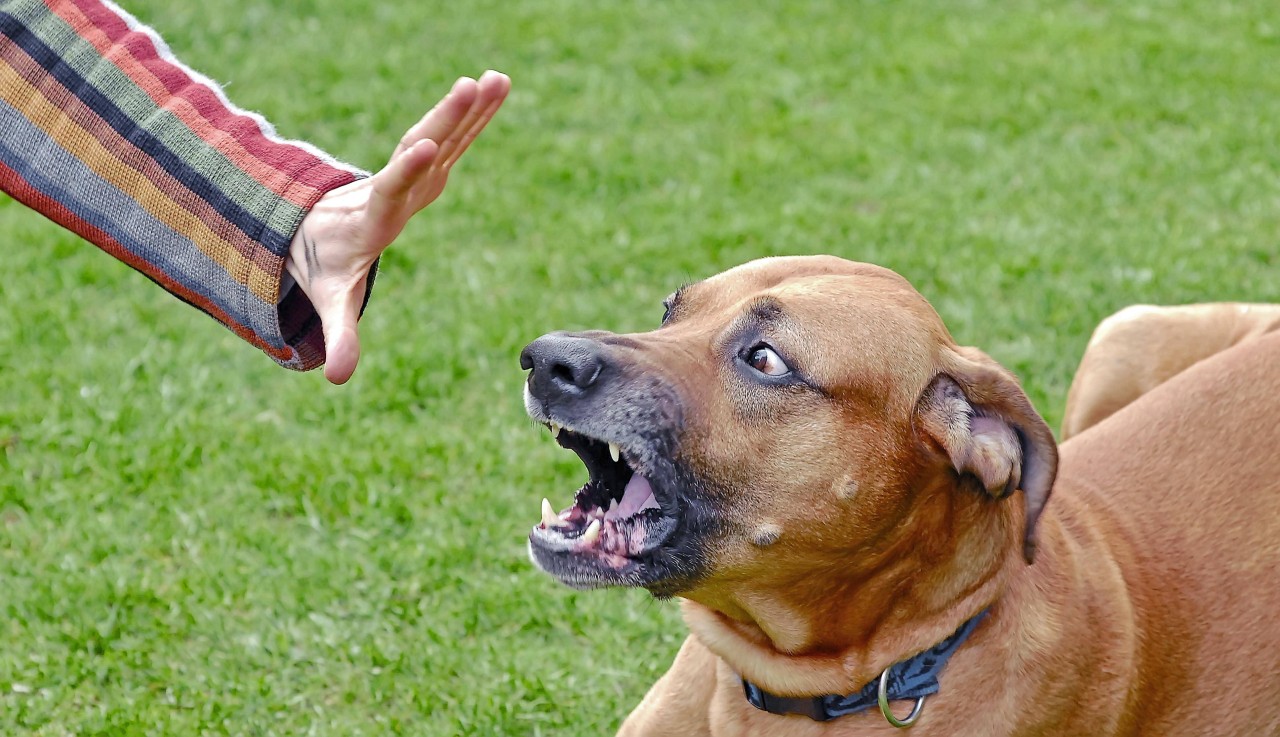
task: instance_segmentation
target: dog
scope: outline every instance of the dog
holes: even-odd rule
[[[1168,307],[1132,305],[1107,318],[1094,331],[1070,388],[1060,438],[1064,441],[1111,415],[1137,398],[1199,361],[1280,327],[1280,305],[1240,303],[1211,303]]]
[[[1085,385],[1109,381],[1103,368],[1073,391],[1074,409],[1090,409],[1061,447],[1012,374],[978,349],[957,346],[933,308],[906,280],[888,269],[825,256],[757,260],[684,288],[668,298],[661,327],[625,336],[600,331],[546,334],[521,351],[527,413],[583,460],[590,478],[562,512],[545,500],[528,546],[536,565],[571,587],[641,586],[659,597],[678,597],[690,632],[673,663],[621,726],[622,735],[884,735],[901,725],[922,736],[1205,737],[1280,735],[1280,335],[1255,328],[1243,339],[1182,351],[1181,368],[1109,398]],[[1124,355],[1104,338],[1091,351]]]

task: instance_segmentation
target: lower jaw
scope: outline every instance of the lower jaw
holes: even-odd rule
[[[546,540],[538,539],[546,536],[544,524],[536,526],[529,536],[529,556],[538,567],[564,584],[579,589],[614,587],[645,588],[662,597],[654,587],[670,588],[661,572],[665,570],[663,550],[671,545],[680,525],[678,518],[655,514],[651,517],[636,540],[640,547],[624,549],[604,536],[593,545],[573,542],[574,538],[567,539],[552,537]]]
[[[611,587],[622,587],[642,585],[640,573],[643,565],[635,560],[607,554],[567,554],[561,551],[551,551],[540,546],[531,539],[529,547],[532,558],[537,566],[567,586],[581,589]]]

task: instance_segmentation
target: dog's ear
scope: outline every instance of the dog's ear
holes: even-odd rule
[[[980,351],[964,348],[948,355],[941,369],[922,393],[916,407],[916,427],[944,451],[957,474],[974,479],[988,493],[997,498],[1006,497],[1019,488],[1023,490],[1025,507],[1024,556],[1029,564],[1033,561],[1036,548],[1036,524],[1051,492],[1057,469],[1057,446],[1051,431],[1012,375]]]

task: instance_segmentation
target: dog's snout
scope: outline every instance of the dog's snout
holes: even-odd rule
[[[599,342],[588,338],[563,334],[550,334],[541,337],[525,347],[520,356],[521,368],[532,371],[530,378],[530,389],[534,394],[547,398],[563,395],[577,395],[589,390],[598,380],[605,367],[603,347]]]

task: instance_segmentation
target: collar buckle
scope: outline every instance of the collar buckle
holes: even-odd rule
[[[918,697],[914,706],[911,711],[906,717],[899,719],[892,712],[889,703],[888,695],[889,669],[886,669],[879,679],[877,694],[877,702],[882,715],[890,725],[896,728],[903,729],[910,727],[918,720],[922,711],[926,696]]]

